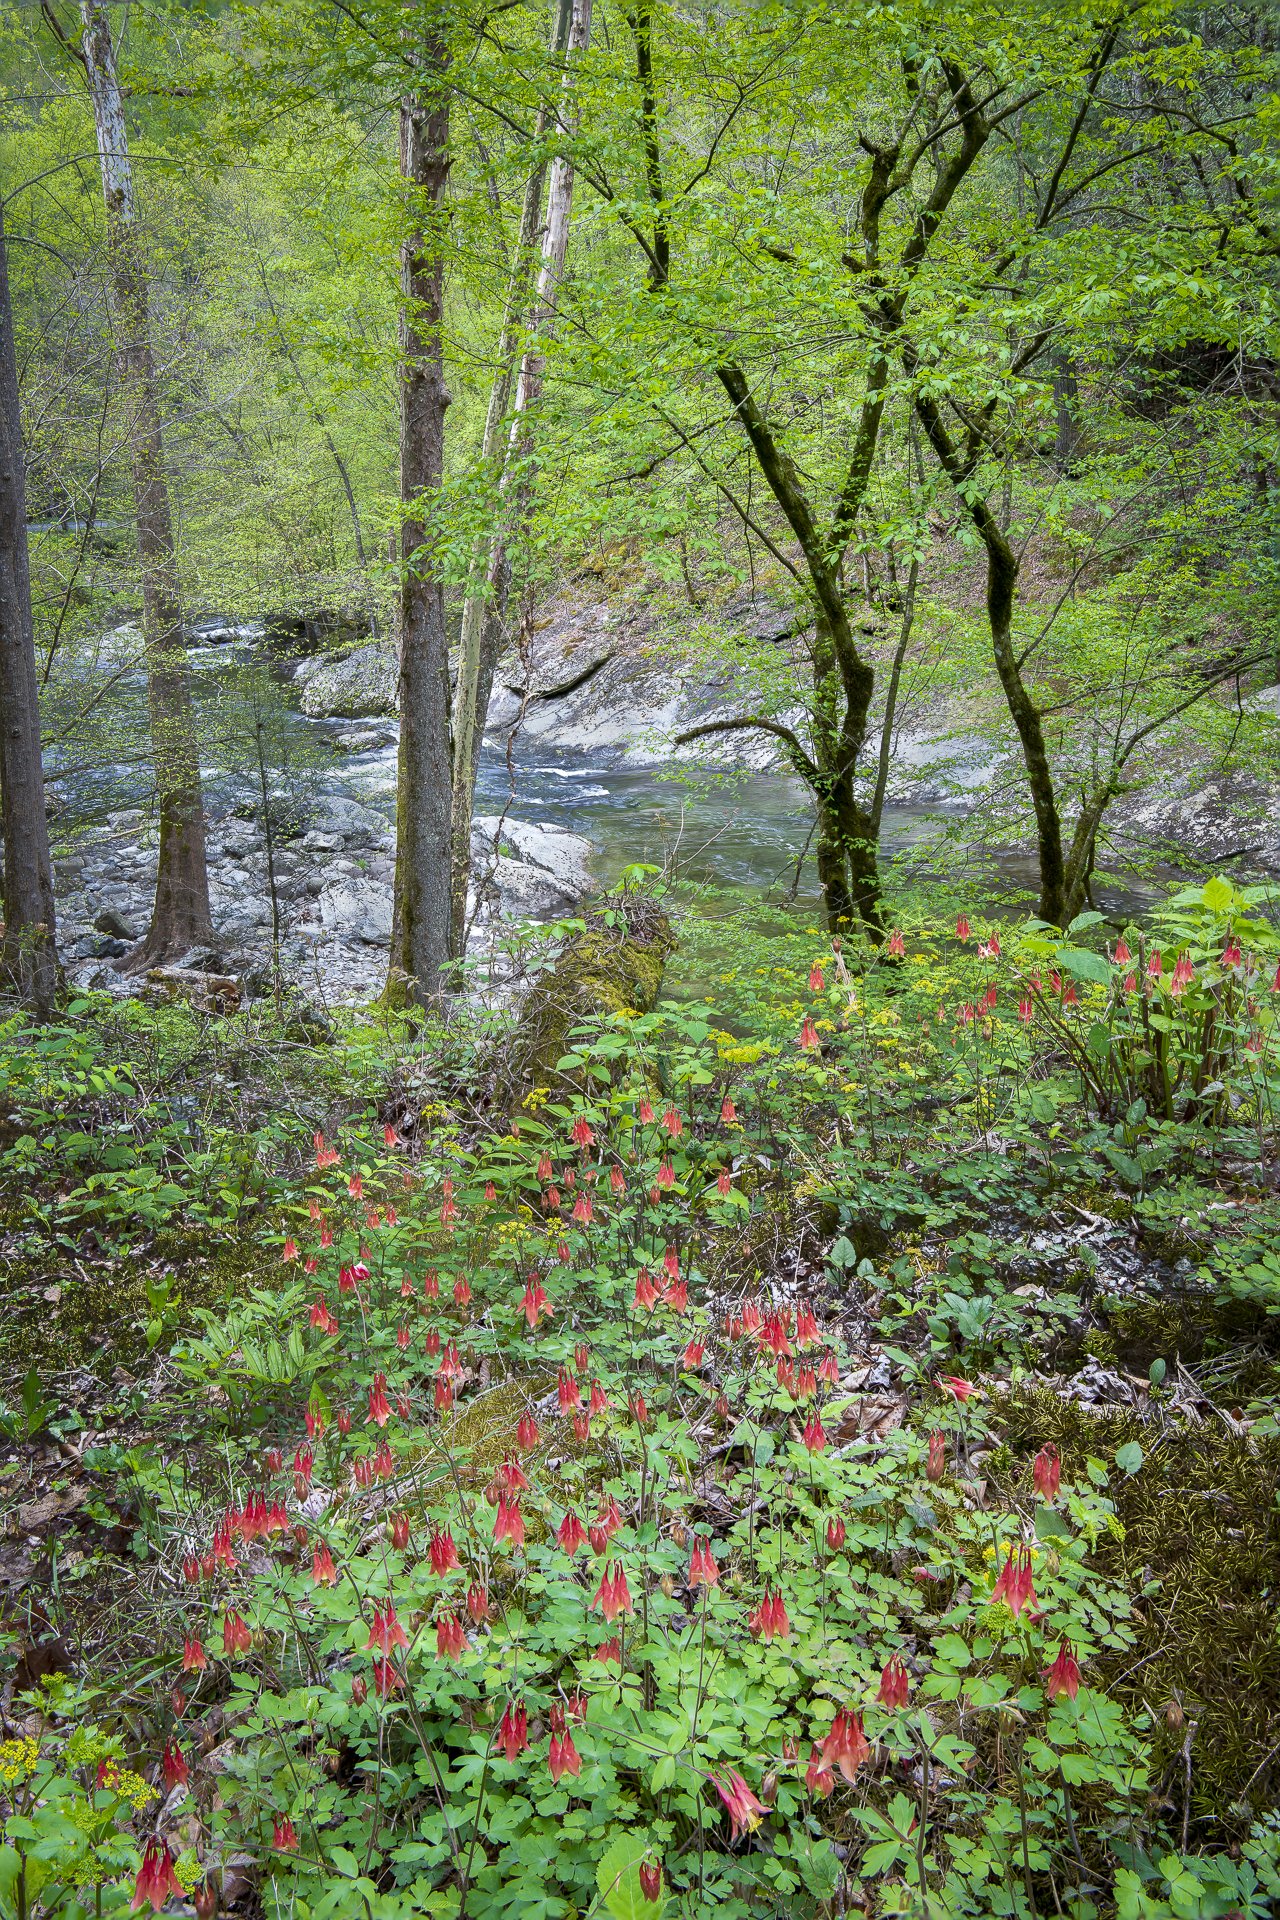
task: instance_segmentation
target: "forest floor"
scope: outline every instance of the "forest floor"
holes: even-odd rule
[[[1247,896],[1219,883],[1171,902],[1146,932],[1165,964],[1133,989],[1096,922],[1066,937],[941,933],[905,908],[902,959],[845,954],[784,913],[742,929],[688,922],[682,966],[702,970],[711,1004],[686,1000],[579,1034],[554,1087],[496,1107],[506,1016],[424,1032],[354,1018],[319,1045],[258,1009],[227,1017],[84,998],[50,1029],[5,1028],[0,1456],[4,1735],[39,1745],[8,1803],[6,1835],[30,1915],[121,1908],[151,1835],[188,1893],[238,1912],[498,1913],[587,1914],[840,1912],[1268,1914],[1280,1899],[1280,1428],[1280,1210],[1272,1101],[1276,935]]]

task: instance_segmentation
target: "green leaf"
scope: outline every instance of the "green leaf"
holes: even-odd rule
[[[617,1920],[657,1920],[667,1905],[665,1895],[656,1902],[646,1900],[640,1890],[639,1865],[652,1850],[645,1838],[637,1833],[623,1831],[617,1836],[598,1862],[596,1873],[598,1890],[608,1912]]]
[[[1062,971],[1077,979],[1094,984],[1109,985],[1112,978],[1112,965],[1104,956],[1088,950],[1067,947],[1058,950],[1057,961]]]
[[[1138,1442],[1132,1440],[1117,1449],[1114,1457],[1116,1465],[1130,1478],[1140,1470],[1144,1462],[1145,1456],[1142,1448]]]
[[[1234,889],[1229,882],[1220,877],[1213,877],[1205,884],[1200,897],[1205,908],[1214,913],[1222,913],[1230,910],[1236,898]]]

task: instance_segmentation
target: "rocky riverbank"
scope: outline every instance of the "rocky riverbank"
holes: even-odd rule
[[[304,828],[272,850],[281,928],[279,959],[284,972],[309,998],[334,1003],[371,997],[385,984],[391,933],[394,831],[382,814],[340,795],[324,795]],[[80,837],[75,854],[57,861],[61,945],[70,977],[77,984],[120,991],[137,989],[114,968],[149,923],[155,880],[156,849],[149,821],[139,809],[116,813]],[[518,820],[503,821],[495,852],[498,818],[482,816],[474,823],[473,848],[476,876],[471,953],[484,953],[513,921],[552,919],[569,913],[591,891],[590,842],[582,836]],[[258,819],[226,815],[209,821],[208,856],[216,941],[179,963],[190,969],[266,982],[272,961],[273,912],[265,833]]]

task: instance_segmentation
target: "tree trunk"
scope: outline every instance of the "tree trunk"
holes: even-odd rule
[[[452,924],[453,952],[460,958],[465,948],[467,895],[470,875],[470,832],[478,753],[496,665],[506,633],[511,572],[510,547],[527,518],[532,497],[531,414],[542,389],[546,360],[538,339],[550,330],[567,251],[573,184],[573,164],[559,154],[551,163],[538,278],[527,326],[529,336],[515,384],[514,410],[502,450],[498,486],[498,519],[483,562],[478,592],[469,589],[464,609],[458,676],[453,705],[453,847]],[[544,161],[534,166],[527,188],[499,350],[499,365],[490,398],[482,460],[491,463],[499,446],[515,373],[515,355],[546,168]],[[568,138],[577,120],[572,105],[573,63],[589,44],[593,0],[560,0],[551,50],[566,55],[556,116],[558,135]],[[545,110],[539,117],[535,137],[544,137],[551,115]]]
[[[445,380],[442,329],[444,292],[444,197],[450,165],[449,138],[448,49],[437,27],[414,50],[418,85],[400,101],[400,167],[411,225],[401,249],[400,376],[401,576],[398,609],[400,658],[400,737],[395,898],[388,996],[424,1005],[439,999],[451,954],[450,697],[443,586],[431,554],[425,513],[442,480],[445,418],[450,399]]]
[[[3,220],[3,203],[0,199],[0,808],[2,812],[4,870],[3,901],[4,922],[0,966],[23,1000],[43,1017],[49,1013],[58,988],[54,892],[46,820],[30,587],[24,471],[19,394]]]
[[[160,823],[157,883],[151,927],[144,941],[121,965],[134,972],[179,954],[212,937],[199,758],[183,641],[180,598],[150,332],[148,283],[137,220],[122,98],[108,17],[101,0],[81,0],[83,56],[94,110],[104,194],[118,353],[125,401],[131,412],[129,431],[142,592],[148,699]]]

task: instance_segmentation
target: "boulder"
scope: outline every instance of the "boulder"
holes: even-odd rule
[[[339,661],[331,658],[305,662],[295,678],[301,689],[300,703],[303,713],[310,717],[357,718],[395,714],[398,694],[398,665],[394,649],[385,641],[375,641],[356,648]]]
[[[508,817],[500,826],[498,816],[476,816],[472,829],[473,882],[480,888],[495,887],[501,898],[500,911],[511,917],[535,917],[568,909],[579,902],[593,887],[590,869],[591,842],[573,832]],[[496,862],[494,851],[494,833],[499,833]]]
[[[136,942],[141,936],[125,916],[114,908],[108,907],[98,913],[94,921],[94,928],[98,933],[111,936],[116,940],[131,943]]]
[[[370,945],[390,945],[393,894],[391,887],[357,875],[335,879],[324,886],[319,895],[320,922],[326,932],[355,939]]]

